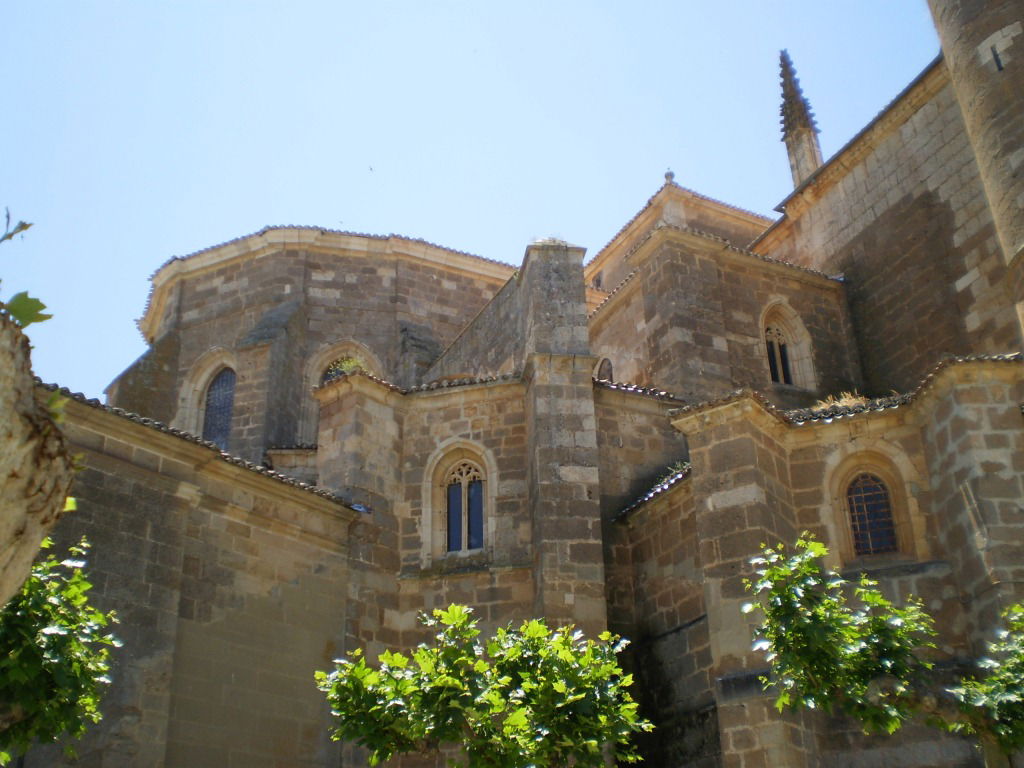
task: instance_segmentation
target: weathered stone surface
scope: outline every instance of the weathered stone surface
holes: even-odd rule
[[[69,437],[88,468],[77,481],[84,510],[57,529],[63,541],[87,530],[96,541],[97,599],[123,614],[126,639],[104,725],[90,735],[84,758],[89,765],[364,765],[364,752],[326,742],[326,714],[309,682],[309,671],[358,646],[374,652],[430,640],[415,615],[458,601],[475,607],[485,631],[538,614],[595,633],[606,626],[634,641],[625,663],[636,676],[641,707],[660,729],[641,745],[652,768],[840,765],[966,768],[979,762],[967,741],[912,727],[893,738],[864,737],[849,720],[778,714],[757,682],[766,660],[751,649],[743,580],[761,543],[787,542],[807,530],[830,546],[829,565],[851,576],[867,571],[893,597],[919,594],[940,629],[933,657],[952,669],[980,654],[1003,606],[1022,597],[1024,574],[1024,363],[1003,353],[1020,349],[1020,261],[1004,258],[982,144],[962,116],[963,93],[978,84],[938,60],[834,158],[818,166],[803,119],[801,181],[777,223],[667,182],[585,268],[582,249],[551,239],[529,245],[521,270],[418,241],[298,228],[269,229],[169,263],[158,272],[142,328],[153,347],[110,387],[111,401],[197,434],[202,429],[208,386],[225,366],[237,373],[227,455],[163,427],[76,402],[69,411]],[[873,552],[856,539],[848,495],[865,474],[884,486],[892,518],[892,545]],[[1005,65],[1019,66],[1019,34],[993,41]],[[324,381],[330,362],[351,356],[361,370]],[[470,537],[469,493],[481,500],[482,531]],[[444,761],[418,754],[395,764],[438,767]],[[313,491],[259,467],[265,462],[283,474],[322,486]],[[973,41],[975,21],[943,17]],[[32,753],[28,765],[55,765],[55,752]],[[986,2],[976,0],[977,30],[989,22]],[[884,397],[842,397],[847,389]]]
[[[64,439],[45,402],[37,399],[30,359],[30,347],[27,337],[0,306],[0,511],[0,605],[6,603],[17,591],[28,574],[41,542],[61,516],[72,478],[73,460]]]

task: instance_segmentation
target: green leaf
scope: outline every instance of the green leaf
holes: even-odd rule
[[[24,291],[13,296],[5,305],[11,317],[23,328],[35,323],[49,319],[53,316],[42,312],[47,306],[40,301],[30,296]]]

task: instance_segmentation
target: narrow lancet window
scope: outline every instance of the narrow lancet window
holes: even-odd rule
[[[448,552],[468,551],[482,549],[484,545],[483,476],[479,468],[470,462],[462,461],[450,470],[446,478],[447,502],[446,525],[446,548]]]
[[[766,348],[771,379],[773,383],[794,384],[790,366],[788,347],[786,336],[782,330],[776,327],[770,326],[765,330]]]
[[[211,380],[206,393],[202,434],[203,439],[214,443],[223,451],[227,451],[230,437],[236,376],[235,372],[229,368],[224,368]]]

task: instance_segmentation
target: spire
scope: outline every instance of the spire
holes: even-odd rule
[[[787,146],[794,183],[797,187],[805,180],[822,164],[822,160],[817,136],[819,132],[809,103],[803,94],[792,62],[787,51],[783,49],[780,53],[780,68],[782,93],[781,120],[783,139]]]
[[[783,99],[780,112],[784,140],[788,138],[801,129],[811,129],[815,134],[819,132],[809,103],[803,93],[788,51],[784,49],[780,53],[780,60],[781,82]]]

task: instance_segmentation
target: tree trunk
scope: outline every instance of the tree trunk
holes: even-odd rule
[[[990,735],[982,734],[979,739],[983,756],[985,768],[1011,768],[1011,764],[1008,755],[1003,752],[996,739]]]
[[[47,408],[36,400],[36,387],[30,364],[30,346],[27,338],[9,316],[0,308],[0,606],[4,605],[18,590],[28,574],[42,539],[54,525],[62,512],[73,474],[73,462],[67,451],[64,439]]]

